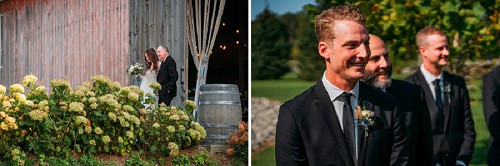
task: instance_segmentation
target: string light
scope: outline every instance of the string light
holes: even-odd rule
[[[236,41],[236,44],[239,44],[239,41]]]
[[[225,23],[223,21],[222,26],[225,26]]]
[[[239,33],[239,30],[236,30],[236,33]]]

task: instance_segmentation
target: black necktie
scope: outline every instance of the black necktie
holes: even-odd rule
[[[438,122],[436,127],[440,132],[443,128],[444,120],[444,106],[442,98],[440,83],[440,79],[435,79],[433,82],[434,86],[435,96],[436,97],[435,100],[436,104],[438,107],[438,118],[439,124]]]
[[[343,92],[339,97],[339,98],[343,103],[344,101],[343,114],[343,125],[344,135],[346,140],[349,147],[350,153],[353,160],[356,164],[355,146],[354,133],[354,120],[353,113],[351,105],[351,101],[350,99],[351,93]]]
[[[435,99],[437,105],[441,112],[443,109],[443,103],[441,95],[442,95],[441,92],[440,83],[439,85],[440,79],[435,79],[433,82],[434,85],[435,95],[436,98]]]

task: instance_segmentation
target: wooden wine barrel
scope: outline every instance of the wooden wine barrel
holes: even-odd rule
[[[207,133],[207,138],[201,143],[208,145],[225,145],[230,133],[234,133],[237,131],[238,123],[242,118],[242,114],[239,89],[237,85],[231,84],[205,84],[200,87],[200,90],[198,106],[198,121],[205,129]]]

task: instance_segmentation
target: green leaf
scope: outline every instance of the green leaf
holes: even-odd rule
[[[29,119],[25,119],[24,124],[28,126],[33,126],[34,125],[33,120]],[[22,121],[21,120],[21,122],[22,122]]]
[[[445,13],[452,12],[458,12],[461,5],[462,4],[458,3],[455,5],[452,3],[454,2],[448,1],[446,2],[445,3],[445,4],[441,6],[441,8]]]
[[[101,115],[103,114],[97,111],[93,111],[93,114],[99,117],[103,116]]]
[[[151,153],[153,153],[157,151],[157,149],[156,145],[152,145],[154,146],[151,146],[149,150],[150,150]]]
[[[473,4],[473,9],[472,7],[473,12],[476,17],[481,18],[485,13],[486,15],[486,11],[485,9],[481,4],[480,2],[477,2]]]
[[[44,123],[44,128],[47,129],[52,129],[53,127],[53,121],[50,119],[46,119]]]
[[[75,144],[75,147],[78,152],[81,152],[81,149],[79,144]]]
[[[109,145],[105,145],[104,148],[105,152],[109,152]]]
[[[82,127],[78,127],[78,132],[79,134],[83,134],[84,133],[84,129]]]

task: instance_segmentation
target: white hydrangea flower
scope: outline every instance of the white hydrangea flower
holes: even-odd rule
[[[13,93],[24,93],[25,91],[23,86],[19,84],[14,84],[10,86],[10,91]]]

